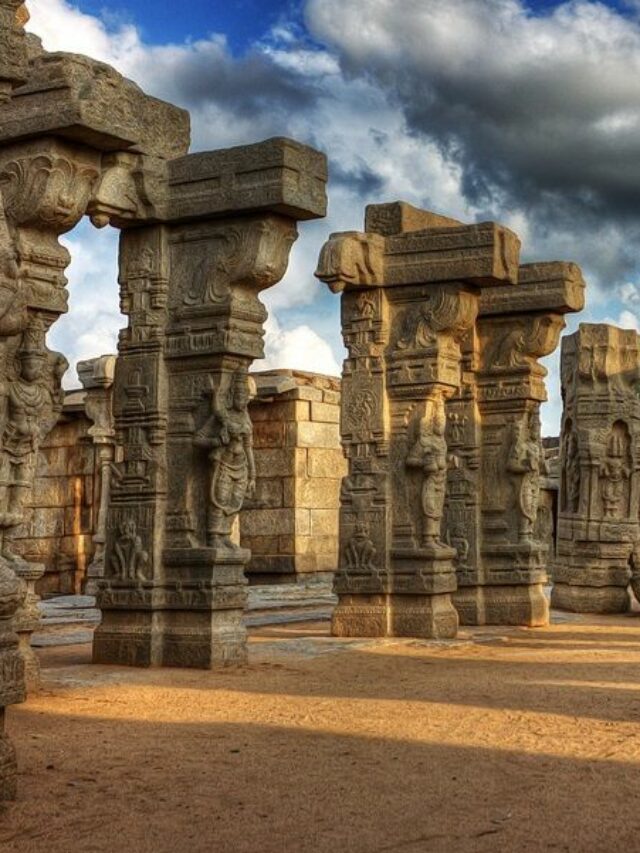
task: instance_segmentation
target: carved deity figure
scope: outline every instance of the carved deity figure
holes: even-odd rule
[[[581,478],[578,442],[577,436],[571,432],[567,440],[565,456],[565,487],[566,491],[565,498],[566,509],[571,512],[578,512],[579,507]]]
[[[348,569],[354,571],[360,571],[367,572],[376,571],[375,560],[377,552],[369,536],[369,529],[366,523],[362,521],[357,521],[355,527],[354,533],[348,542],[345,551],[345,555]]]
[[[230,538],[234,520],[240,511],[246,497],[251,497],[255,490],[255,467],[252,425],[247,409],[249,400],[248,376],[240,371],[234,375],[226,405],[219,400],[216,393],[212,393],[212,413],[194,438],[194,446],[210,451],[211,475],[209,493],[209,508],[207,528],[207,545],[235,548]]]
[[[112,566],[117,576],[123,579],[132,580],[144,580],[149,562],[149,554],[144,548],[142,539],[138,533],[135,519],[124,519],[119,526],[117,539],[114,546],[112,560]]]
[[[600,466],[600,492],[604,518],[619,518],[625,514],[624,505],[627,489],[627,483],[631,475],[631,471],[627,463],[624,437],[615,429],[609,441],[607,455]]]
[[[33,484],[40,440],[50,427],[53,414],[61,408],[60,383],[68,362],[61,356],[57,356],[53,371],[53,377],[45,375],[49,360],[49,355],[44,345],[44,329],[35,325],[25,332],[17,357],[17,375],[4,381],[1,387],[0,446],[0,529],[2,537],[1,552],[9,561],[17,558],[8,550],[4,534],[6,530],[19,524],[22,519],[24,503]]]
[[[532,541],[538,514],[540,495],[540,475],[546,473],[546,462],[540,438],[540,427],[538,417],[533,414],[530,419],[526,418],[514,424],[512,440],[507,461],[507,470],[518,476],[517,499],[520,512],[519,538],[524,541]]]
[[[422,546],[441,544],[441,524],[444,511],[448,462],[447,457],[447,445],[444,437],[446,424],[444,400],[439,397],[428,401],[425,415],[420,422],[418,439],[411,448],[406,460],[407,467],[419,468],[422,472],[421,505],[423,521]]]

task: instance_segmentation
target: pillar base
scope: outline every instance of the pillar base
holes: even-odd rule
[[[440,595],[400,595],[388,594],[366,595],[341,595],[332,619],[332,635],[339,637],[409,637],[431,639],[452,639],[457,635],[458,623],[458,616],[451,602],[451,597],[449,593]]]
[[[97,604],[103,611],[103,621],[94,634],[93,661],[97,663],[145,667],[164,666],[209,669],[246,663],[247,657],[247,635],[243,620],[247,594],[247,582],[242,571],[250,553],[245,549],[194,548],[166,550],[164,554],[166,581],[162,584],[151,582],[131,583],[102,581]]]
[[[549,624],[549,606],[542,584],[464,587],[460,587],[452,596],[452,601],[459,615],[461,625],[469,626],[490,625],[506,625],[530,627],[542,627]]]
[[[551,598],[551,606],[555,609],[579,613],[595,613],[599,614],[622,613],[627,612],[630,607],[630,598],[627,588],[615,585],[594,587],[561,583],[557,583],[552,587]]]

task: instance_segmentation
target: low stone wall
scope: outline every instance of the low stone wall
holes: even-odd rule
[[[257,387],[257,395],[249,407],[254,429],[254,448],[257,472],[256,498],[247,502],[240,518],[241,545],[252,549],[252,558],[246,572],[252,582],[295,580],[297,575],[315,572],[333,572],[337,569],[338,546],[338,513],[341,479],[346,473],[346,462],[341,451],[339,429],[340,407],[340,380],[321,375],[296,371],[281,370],[253,374]]]

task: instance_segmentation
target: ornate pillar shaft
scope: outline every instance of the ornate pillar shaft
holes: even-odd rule
[[[94,486],[95,505],[97,509],[94,521],[94,552],[92,561],[87,568],[86,579],[78,578],[76,584],[82,584],[84,579],[84,592],[88,595],[95,595],[97,591],[97,583],[104,575],[104,556],[106,536],[107,513],[110,496],[111,476],[116,457],[115,429],[113,415],[113,385],[116,357],[112,355],[104,355],[97,358],[78,363],[77,370],[80,381],[86,391],[85,404],[85,413],[94,424],[88,429],[88,435],[95,449],[96,455],[94,471],[96,479]]]
[[[349,355],[345,362],[342,395],[342,440],[350,467],[341,494],[340,561],[334,587],[340,598],[332,624],[336,635],[451,637],[456,635],[458,619],[450,598],[456,587],[454,542],[444,540],[442,527],[449,470],[462,463],[452,455],[446,441],[446,401],[461,393],[463,364],[468,370],[468,340],[473,336],[481,288],[516,281],[519,243],[511,232],[490,222],[470,227],[403,204],[369,206],[364,233],[351,232],[333,235],[322,251],[316,275],[335,291],[342,291],[342,330]]]
[[[545,472],[545,459],[540,437],[539,405],[547,398],[544,383],[546,371],[538,359],[553,352],[557,345],[566,312],[581,310],[584,298],[584,284],[579,269],[573,264],[549,263],[520,266],[516,289],[499,288],[484,291],[481,298],[478,324],[479,358],[476,376],[480,434],[480,485],[478,490],[481,505],[480,562],[477,571],[459,573],[459,589],[454,599],[464,624],[497,624],[542,625],[548,622],[548,605],[543,591],[549,554],[538,518],[540,479]]]
[[[580,612],[625,612],[629,606],[628,586],[632,567],[634,591],[640,592],[638,581],[639,496],[640,484],[640,401],[636,392],[640,377],[640,338],[636,332],[601,324],[581,324],[577,332],[563,339],[561,355],[562,394],[564,403],[560,456],[561,481],[560,486],[557,554],[553,567],[552,603],[556,608]]]
[[[106,536],[105,576],[97,599],[104,617],[94,639],[94,660],[99,662],[208,668],[246,660],[246,633],[242,619],[246,600],[244,568],[251,554],[233,541],[232,529],[243,502],[255,485],[251,424],[247,412],[250,389],[248,369],[254,358],[263,356],[263,323],[267,315],[258,294],[282,278],[296,234],[296,220],[323,214],[326,163],[319,153],[287,140],[272,140],[252,146],[186,157],[169,163],[167,189],[156,198],[155,210],[164,222],[123,231],[120,255],[121,303],[130,325],[121,333],[114,388],[114,411],[118,441],[124,454],[112,477]]]

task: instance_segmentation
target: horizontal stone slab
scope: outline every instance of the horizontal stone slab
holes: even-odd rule
[[[125,78],[108,65],[80,55],[63,53],[43,53],[31,64],[27,82],[14,90],[11,101],[3,106],[3,119],[0,125],[0,144],[36,136],[55,135],[81,142],[103,151],[130,150],[165,159],[180,157],[188,151],[190,140],[190,121],[187,111],[145,94],[136,84]]]
[[[521,313],[550,312],[563,314],[583,310],[585,297],[585,283],[580,269],[576,264],[565,262],[544,262],[522,265],[519,270],[518,283],[517,288],[489,288],[482,291],[480,299],[480,316]]]
[[[164,218],[175,221],[248,212],[270,211],[302,220],[323,217],[326,213],[326,198],[327,166],[325,155],[309,147],[285,138],[273,138],[254,144],[189,155],[172,161],[168,164],[169,200]]]
[[[410,232],[386,238],[384,269],[384,283],[388,285],[425,283],[439,281],[471,281],[475,284],[489,286],[497,284],[515,284],[518,280],[520,242],[517,236],[508,229],[494,222],[487,222],[477,224],[446,227]]]

